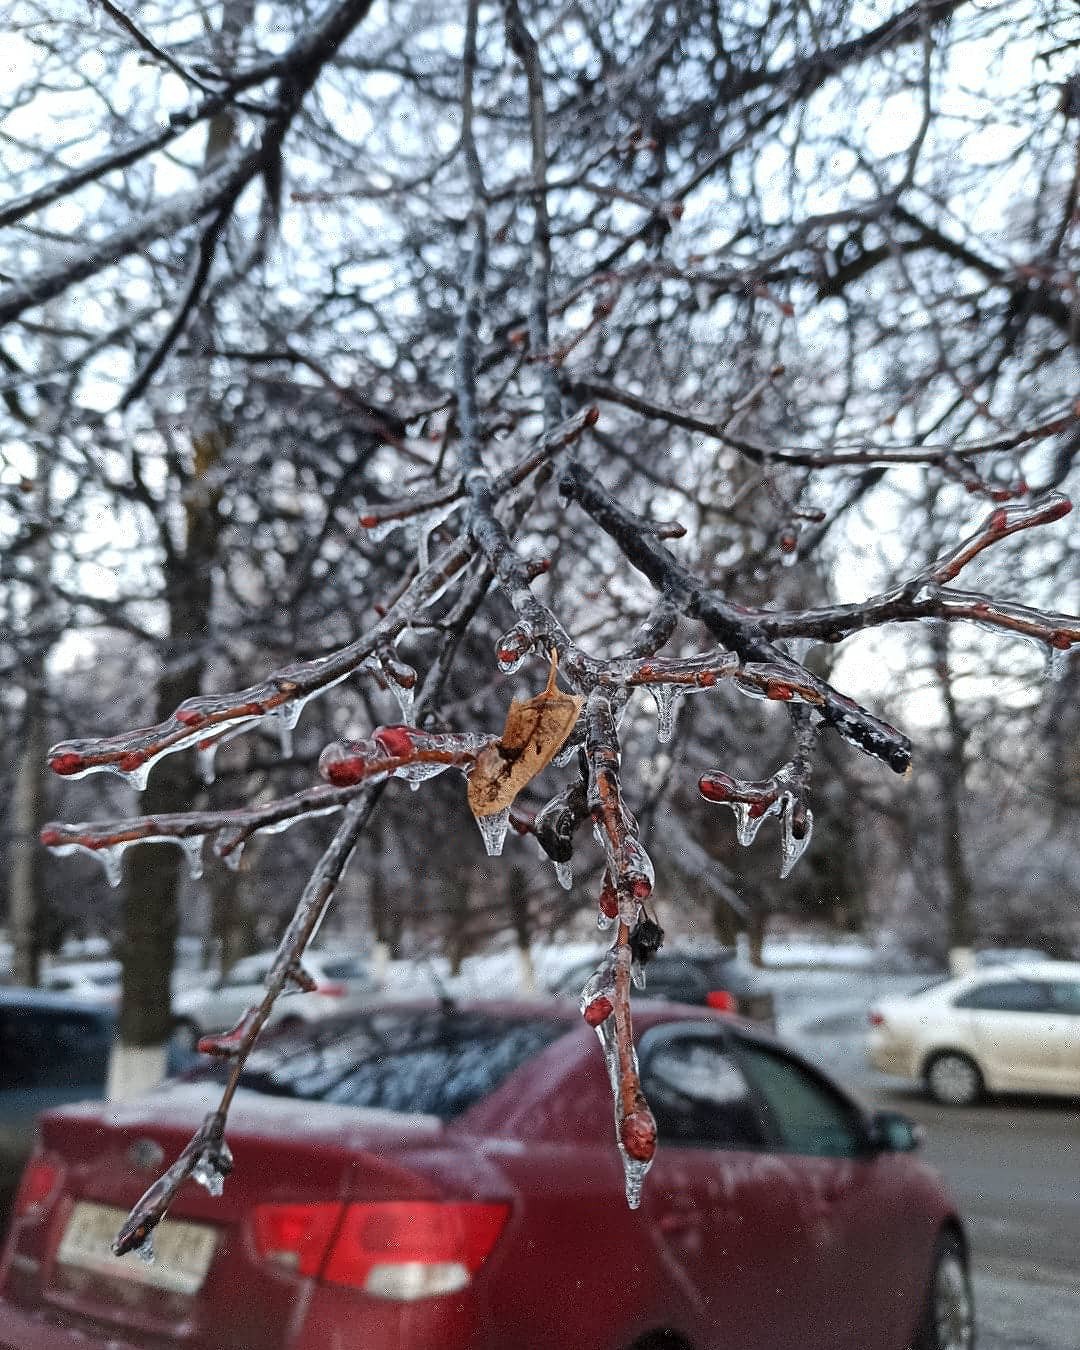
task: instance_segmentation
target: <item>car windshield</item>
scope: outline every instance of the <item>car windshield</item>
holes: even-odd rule
[[[240,1081],[241,1086],[267,1094],[434,1116],[449,1121],[494,1091],[514,1070],[566,1032],[566,1025],[556,1020],[496,1018],[486,1015],[425,1010],[421,1012],[390,1011],[325,1029],[254,1052]],[[198,1079],[221,1078],[225,1067],[213,1066],[196,1074]]]
[[[355,959],[346,957],[325,960],[320,963],[322,972],[328,980],[358,980],[367,978],[367,972],[365,967]]]

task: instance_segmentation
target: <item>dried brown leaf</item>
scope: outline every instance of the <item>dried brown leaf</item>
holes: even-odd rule
[[[547,684],[542,692],[526,702],[511,701],[501,738],[479,754],[468,781],[468,803],[476,817],[492,816],[510,806],[516,797],[533,778],[542,771],[564,744],[578,719],[584,699],[556,688],[557,655],[553,652]]]

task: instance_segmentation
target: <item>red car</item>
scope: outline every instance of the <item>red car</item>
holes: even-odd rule
[[[908,1350],[970,1350],[973,1338],[965,1239],[957,1213],[936,1174],[911,1157],[915,1128],[893,1112],[869,1116],[837,1087],[762,1032],[705,1010],[643,1004],[635,1008],[642,1073],[662,1141],[638,1211],[628,1211],[611,1126],[612,1105],[599,1047],[573,1007],[561,1004],[393,1005],[281,1037],[253,1056],[229,1126],[236,1167],[219,1199],[189,1181],[156,1236],[157,1259],[112,1258],[107,1246],[123,1213],[191,1135],[217,1095],[216,1067],[132,1104],[67,1106],[42,1117],[40,1143],[24,1173],[0,1267],[0,1347],[12,1350],[422,1350],[706,1350]]]

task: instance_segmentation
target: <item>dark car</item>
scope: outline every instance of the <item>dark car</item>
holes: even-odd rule
[[[50,1107],[86,1097],[103,1096],[115,1015],[107,1006],[79,1002],[66,995],[28,989],[0,988],[0,1214],[6,1214],[16,1183],[32,1147],[36,1116]]]
[[[72,1101],[102,1098],[105,1092],[110,1052],[116,1029],[116,1011],[107,1004],[82,1002],[69,995],[22,988],[0,988],[0,1220],[6,1215],[20,1174],[32,1148],[36,1118],[45,1109]],[[174,1072],[192,1060],[171,1049],[169,1066]]]
[[[703,955],[661,951],[650,959],[645,969],[646,982],[644,990],[631,990],[636,997],[711,1007],[719,1011],[731,1011],[773,1028],[775,1024],[774,999],[758,974],[741,960],[734,950],[727,949],[717,954]],[[601,959],[599,955],[568,969],[551,987],[551,992],[561,997],[576,998]]]
[[[328,1350],[508,1350],[731,1350],[970,1350],[972,1313],[965,1240],[957,1213],[938,1176],[911,1156],[915,1129],[897,1114],[868,1115],[835,1085],[766,1035],[706,1010],[643,1004],[636,1009],[642,1077],[658,1121],[661,1145],[638,1211],[627,1209],[620,1159],[612,1140],[610,1089],[596,1038],[566,1004],[393,1005],[285,1035],[253,1056],[229,1123],[235,1167],[218,1199],[189,1180],[156,1235],[156,1260],[110,1256],[108,1242],[126,1211],[217,1102],[222,1068],[121,1106],[66,1106],[43,1117],[40,1144],[27,1168],[0,1266],[0,1345],[21,1350]]]

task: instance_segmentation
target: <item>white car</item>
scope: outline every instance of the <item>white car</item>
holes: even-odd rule
[[[235,964],[224,978],[176,993],[173,1000],[174,1040],[183,1048],[193,1048],[200,1036],[228,1030],[237,1024],[248,1008],[260,1002],[264,992],[264,981],[275,959],[275,953],[269,952],[242,959]],[[307,1022],[369,1004],[376,991],[376,985],[364,964],[349,954],[307,952],[303,959],[304,966],[319,984],[311,993],[289,993],[278,999],[267,1025],[282,1025]]]
[[[1080,1095],[1080,963],[1045,961],[1037,963],[979,969],[954,979],[945,980],[908,996],[879,1001],[870,1011],[869,1059],[882,1072],[922,1081],[932,1097],[942,1104],[967,1105],[986,1091]]]
[[[118,961],[102,961],[68,962],[51,965],[41,971],[39,982],[41,988],[50,992],[61,993],[82,1001],[119,1006],[121,992],[121,967]]]

